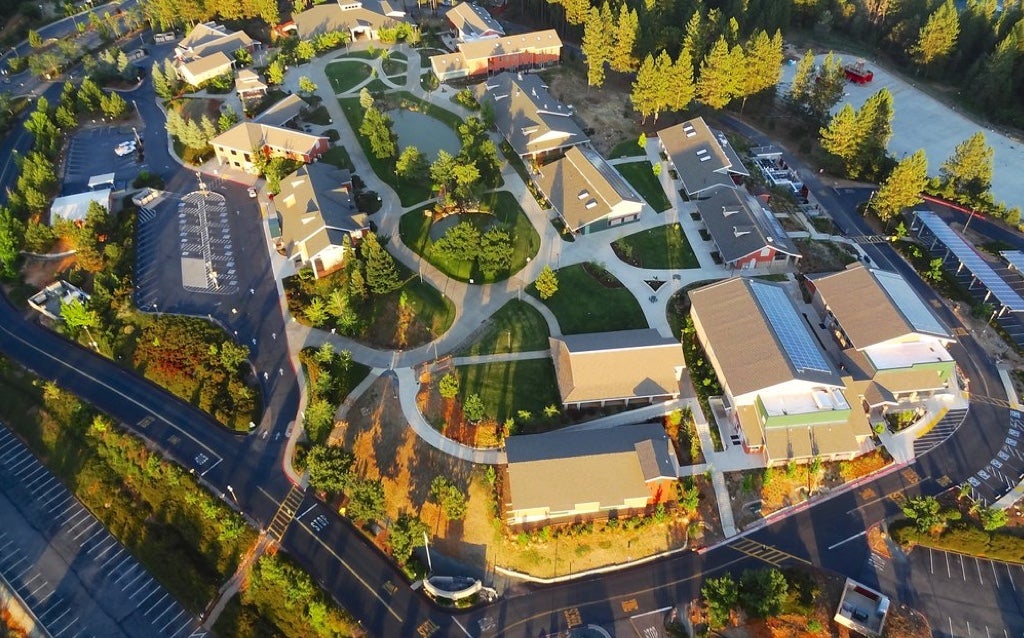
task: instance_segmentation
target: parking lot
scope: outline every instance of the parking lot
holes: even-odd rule
[[[199,624],[135,559],[29,450],[6,427],[0,427],[0,512],[4,525],[0,531],[0,572],[31,608],[52,638],[96,637],[140,637],[203,638],[206,634]]]
[[[65,173],[63,177],[62,194],[67,195],[86,191],[89,178],[93,176],[108,173],[114,173],[116,185],[129,184],[145,166],[138,163],[136,153],[131,153],[119,157],[114,150],[121,143],[135,139],[130,126],[103,126],[84,130],[74,135],[68,147]]]
[[[889,153],[898,159],[924,148],[929,162],[929,174],[936,175],[940,165],[953,153],[955,146],[978,131],[984,131],[987,143],[994,148],[994,167],[992,181],[992,191],[997,201],[1005,201],[1010,207],[1024,201],[1024,183],[1018,178],[1024,167],[1024,145],[1019,141],[985,128],[917,88],[913,82],[904,80],[881,67],[872,60],[867,60],[867,66],[874,74],[874,79],[866,85],[846,84],[845,95],[833,112],[837,111],[847,102],[857,109],[872,95],[884,87],[890,90],[894,104],[893,135],[888,145]],[[794,74],[795,65],[784,65],[780,90],[786,89]],[[848,54],[840,54],[845,62],[855,62],[858,57]],[[824,56],[818,56],[816,61],[820,63]]]
[[[908,556],[909,565],[894,565],[895,577],[904,582],[894,587],[913,591],[909,602],[925,613],[931,622],[934,636],[956,638],[975,636],[990,638],[1009,638],[1021,636],[1024,631],[1024,566],[920,547]],[[959,613],[954,617],[937,609],[957,609]]]
[[[183,287],[188,291],[216,294],[234,294],[238,290],[234,256],[228,220],[228,210],[225,197],[217,193],[197,191],[184,196],[178,204],[178,218],[182,276]]]
[[[986,466],[967,479],[973,499],[985,505],[989,505],[1011,490],[1016,484],[1024,478],[1024,415],[1016,411],[1010,411],[1010,427],[996,456],[988,461]]]

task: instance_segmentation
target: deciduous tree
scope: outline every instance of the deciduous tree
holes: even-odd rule
[[[393,557],[400,566],[406,564],[411,556],[414,549],[424,545],[424,535],[428,530],[428,526],[422,520],[403,511],[388,530],[388,541]]]
[[[396,162],[396,166],[395,170],[397,175],[409,181],[420,181],[425,177],[428,169],[427,161],[424,155],[414,146],[410,145],[403,149]]]
[[[545,265],[535,281],[534,284],[539,296],[542,300],[546,300],[558,292],[558,281],[557,276],[550,266]]]
[[[355,458],[351,453],[347,452],[339,446],[319,444],[311,447],[306,457],[306,466],[309,473],[309,483],[316,489],[332,492],[344,491],[352,482],[354,478],[353,469]]]
[[[701,589],[701,593],[707,605],[710,625],[713,629],[719,629],[725,627],[730,618],[732,610],[736,607],[739,599],[739,590],[737,584],[729,574],[716,578],[707,579]]]

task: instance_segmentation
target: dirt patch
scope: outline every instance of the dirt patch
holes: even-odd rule
[[[803,257],[799,263],[799,272],[805,274],[810,273],[831,272],[843,270],[849,264],[857,261],[857,257],[853,250],[845,244],[829,241],[822,241],[803,239],[793,239]]]
[[[877,449],[851,461],[830,462],[822,463],[818,472],[812,472],[809,464],[773,467],[768,470],[749,470],[725,474],[728,490],[736,498],[731,501],[735,522],[740,529],[776,511],[802,502],[815,495],[835,489],[848,482],[880,470],[893,461],[883,450]],[[878,497],[869,487],[858,494],[862,501],[871,500]],[[903,478],[909,485],[920,481],[917,475]]]
[[[576,114],[587,129],[595,129],[590,141],[603,155],[607,155],[616,144],[625,140],[638,138],[641,131],[635,120],[628,97],[630,89],[627,77],[610,72],[603,87],[597,88],[589,87],[582,69],[568,64],[556,69],[546,71],[542,74],[549,85],[549,92],[561,102],[572,105]]]
[[[30,287],[41,288],[54,282],[58,273],[63,272],[71,267],[76,261],[75,254],[63,257],[49,259],[43,258],[26,258],[22,270],[23,279]],[[54,254],[64,252],[71,249],[70,243],[66,239],[60,238],[51,250]]]

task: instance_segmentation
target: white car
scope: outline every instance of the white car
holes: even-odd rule
[[[258,194],[255,188],[251,187],[247,189],[247,193],[249,198],[257,198]]]
[[[120,157],[128,155],[136,151],[136,145],[135,141],[130,141],[121,142],[114,150],[115,154]]]

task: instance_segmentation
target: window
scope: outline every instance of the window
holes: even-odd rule
[[[245,153],[244,156],[245,161],[247,162],[251,162],[252,160],[251,154],[249,153]]]
[[[231,155],[237,156],[238,154],[237,150],[232,149],[231,151]]]

